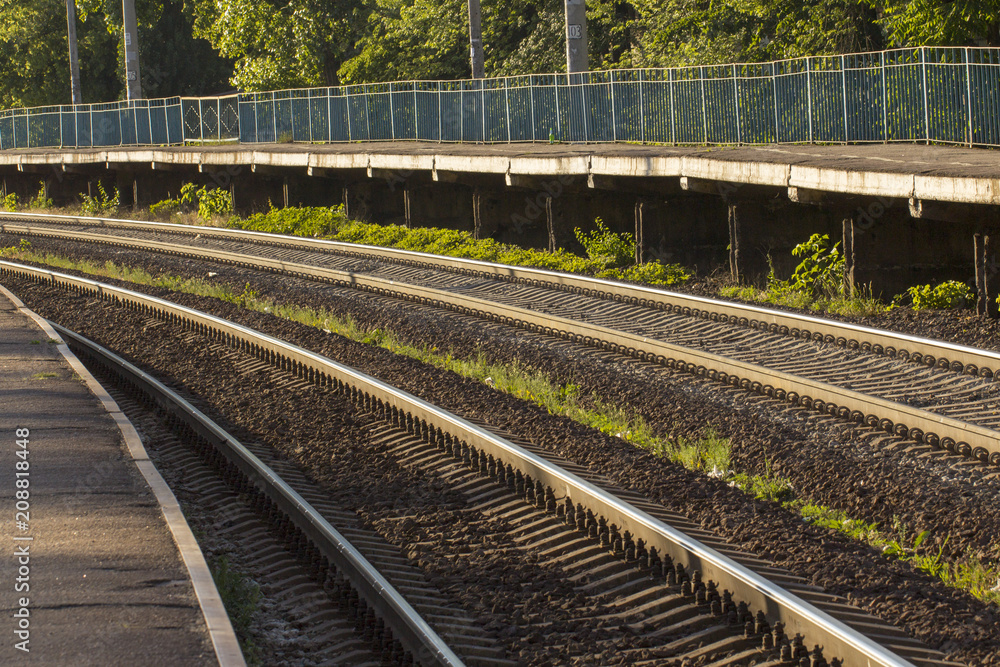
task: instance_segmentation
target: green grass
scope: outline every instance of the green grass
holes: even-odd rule
[[[49,379],[58,377],[58,374],[53,372],[41,372],[32,375],[31,377],[35,379]]]
[[[210,561],[209,565],[217,588],[238,639],[246,661],[250,665],[264,665],[252,638],[251,627],[255,615],[259,609],[262,595],[258,584],[245,575],[232,569],[226,557],[221,556]]]
[[[707,428],[698,439],[668,438],[656,434],[650,424],[637,413],[609,404],[595,394],[585,395],[574,383],[555,384],[544,373],[517,364],[493,364],[481,353],[474,358],[459,359],[432,346],[409,344],[390,330],[361,328],[351,317],[338,317],[326,310],[279,303],[260,297],[247,283],[239,293],[227,284],[166,275],[154,276],[147,271],[108,262],[102,265],[16,248],[0,249],[1,255],[192,294],[217,298],[253,311],[264,312],[399,354],[478,381],[543,408],[550,414],[563,416],[692,469],[718,477],[751,496],[777,503],[802,516],[804,520],[880,549],[886,557],[901,559],[951,586],[968,591],[983,601],[1000,604],[1000,591],[990,590],[996,585],[1000,570],[971,555],[952,563],[942,561],[940,549],[936,554],[919,549],[927,536],[908,536],[903,525],[896,523],[888,533],[876,525],[850,518],[842,512],[802,500],[787,479],[774,474],[768,463],[763,476],[731,470],[729,441]]]
[[[849,316],[866,316],[884,313],[892,309],[892,304],[888,305],[873,297],[863,289],[850,296],[841,295],[830,297],[822,296],[818,297],[803,291],[770,287],[763,289],[747,286],[726,286],[719,290],[720,296],[748,302],[775,305],[804,310]]]

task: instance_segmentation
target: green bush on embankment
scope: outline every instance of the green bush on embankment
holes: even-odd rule
[[[605,278],[638,282],[651,285],[672,285],[686,282],[691,277],[680,265],[655,262],[620,265],[623,253],[634,257],[634,241],[630,234],[618,234],[608,231],[598,220],[598,231],[589,236],[577,230],[577,237],[596,240],[588,249],[588,257],[582,257],[562,249],[553,252],[524,248],[487,239],[476,239],[467,232],[430,227],[408,228],[396,225],[379,225],[347,219],[342,206],[329,207],[301,207],[277,208],[245,218],[233,217],[226,222],[227,227],[273,233],[319,238],[514,265],[589,275]],[[603,251],[610,245],[616,246],[616,252],[610,260]]]

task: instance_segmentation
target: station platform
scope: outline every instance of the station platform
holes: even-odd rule
[[[0,498],[3,551],[0,567],[0,665],[244,665],[243,659],[207,566],[171,492],[148,459],[137,434],[113,401],[47,325],[0,285]]]

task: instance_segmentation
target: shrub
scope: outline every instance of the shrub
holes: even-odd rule
[[[615,233],[607,228],[599,216],[595,221],[597,228],[589,233],[585,233],[577,227],[574,231],[575,236],[584,248],[589,258],[597,264],[606,268],[626,266],[634,261],[636,250],[636,245],[633,235],[628,233]]]
[[[690,276],[678,265],[665,265],[655,262],[621,268],[608,266],[609,261],[631,263],[635,248],[631,235],[611,233],[598,219],[598,230],[587,235],[577,230],[578,237],[584,237],[598,259],[581,257],[562,249],[552,252],[504,244],[491,239],[476,239],[468,232],[435,228],[408,228],[397,225],[378,225],[347,219],[341,205],[329,208],[295,207],[271,210],[245,219],[234,217],[227,223],[230,227],[273,233],[329,238],[344,242],[400,249],[521,266],[584,274],[656,285],[671,285],[686,281]]]
[[[113,197],[108,195],[100,181],[98,184],[99,195],[95,196],[91,196],[86,194],[82,195],[83,201],[81,208],[85,214],[96,216],[117,211],[120,203],[120,196],[117,188],[113,189],[114,194]]]
[[[963,282],[951,280],[942,283],[933,288],[928,284],[910,287],[907,291],[912,301],[913,310],[930,309],[952,309],[965,307],[974,303],[975,293]]]
[[[210,220],[215,216],[227,216],[233,213],[233,200],[231,192],[218,188],[207,189],[203,187],[197,191],[198,203],[198,216],[207,221]]]
[[[28,208],[33,209],[45,209],[52,208],[54,201],[46,196],[46,186],[44,181],[40,181],[40,189],[34,198],[29,201]]]
[[[16,193],[9,193],[0,199],[0,209],[13,212],[17,210],[18,200]]]
[[[317,207],[292,207],[280,209],[272,208],[266,213],[258,213],[245,220],[232,220],[230,225],[239,228],[270,233],[315,237],[325,236],[337,232],[347,221],[343,211],[343,207],[339,205],[331,208]]]
[[[830,296],[841,294],[844,288],[843,275],[845,261],[839,249],[839,242],[831,248],[829,244],[830,240],[828,235],[813,234],[808,241],[797,245],[792,251],[793,256],[804,257],[787,283],[791,289],[809,293],[815,296],[825,295]]]
[[[652,285],[668,286],[683,283],[690,279],[689,275],[680,264],[662,264],[658,261],[652,261],[641,264],[628,266],[620,269],[612,269],[597,273],[597,277],[603,277]]]
[[[181,210],[181,202],[175,199],[165,199],[162,201],[157,202],[149,207],[149,212],[153,215],[159,217],[169,217]]]

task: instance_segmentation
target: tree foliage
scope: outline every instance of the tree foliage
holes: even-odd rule
[[[408,79],[456,79],[470,76],[466,0],[137,0],[143,92],[148,97],[215,94],[233,87],[247,91]],[[895,46],[1000,46],[1000,4],[995,0],[587,0],[590,67],[595,69],[749,62],[802,56],[875,50]],[[69,103],[69,83],[64,0],[0,0],[0,107]],[[564,0],[481,0],[486,73],[491,76],[565,71]],[[78,0],[78,35],[84,100],[109,101],[124,96],[121,0]]]

